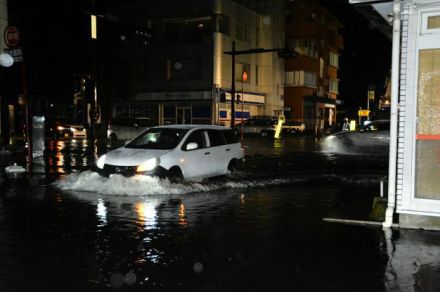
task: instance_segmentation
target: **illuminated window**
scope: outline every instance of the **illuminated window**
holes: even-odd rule
[[[315,88],[317,87],[317,75],[315,72],[301,71],[287,71],[285,74],[285,85],[288,86],[303,86]]]
[[[333,93],[339,93],[338,88],[339,81],[337,79],[331,78],[329,81],[329,91]]]
[[[433,11],[429,11],[422,13],[421,18],[421,29],[420,31],[422,35],[429,34],[434,34],[440,33],[440,12],[439,10],[435,10]]]
[[[330,52],[329,64],[334,67],[339,68],[339,55],[333,52]]]
[[[439,29],[440,27],[440,16],[431,16],[427,18],[429,19],[428,20],[427,25],[428,29]]]
[[[288,46],[294,50],[298,53],[302,55],[305,55],[312,58],[317,59],[318,57],[318,45],[316,41],[303,39],[292,39],[288,41]]]

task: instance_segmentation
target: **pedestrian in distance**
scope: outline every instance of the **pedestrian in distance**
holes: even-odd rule
[[[350,130],[350,124],[348,118],[344,118],[344,122],[342,126],[342,131],[346,131]]]

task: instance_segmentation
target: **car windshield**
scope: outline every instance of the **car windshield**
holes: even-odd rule
[[[180,142],[188,130],[187,129],[171,128],[150,128],[130,142],[124,147],[128,148],[151,149],[172,149],[176,147]]]

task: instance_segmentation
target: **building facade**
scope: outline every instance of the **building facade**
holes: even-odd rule
[[[307,129],[323,129],[334,125],[336,121],[337,102],[339,94],[339,83],[338,74],[340,53],[343,48],[343,39],[338,31],[342,28],[342,24],[330,13],[314,1],[301,0],[297,1],[287,1],[287,11],[285,33],[286,42],[288,46],[296,50],[300,55],[297,59],[285,60],[285,86],[284,90],[285,98],[285,118],[304,122]]]
[[[117,102],[113,103],[111,116],[116,117],[148,116],[157,124],[190,123],[208,123],[229,125],[231,120],[232,56],[224,53],[232,50],[232,43],[235,42],[237,52],[257,48],[271,49],[284,47],[284,29],[282,1],[274,1],[258,9],[231,0],[201,1],[194,0],[163,15],[155,16],[149,10],[150,19],[137,21],[143,26],[137,31],[137,35],[151,35],[144,39],[145,45],[136,46],[128,45],[135,40],[126,38],[127,62],[133,69],[127,73],[136,81],[131,85],[132,91],[123,96],[116,97]],[[257,115],[281,115],[283,110],[284,62],[275,51],[267,53],[239,55],[235,56],[235,100],[240,101],[235,104],[235,121]],[[248,78],[243,81],[243,72]],[[161,10],[160,6],[151,9]]]

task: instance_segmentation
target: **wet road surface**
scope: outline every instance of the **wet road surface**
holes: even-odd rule
[[[314,137],[290,137],[278,141],[247,138],[242,142],[246,147],[246,163],[244,169],[232,176],[179,184],[152,178],[99,177],[89,170],[97,156],[117,146],[103,142],[94,147],[82,140],[50,141],[45,158],[35,163],[33,174],[3,180],[0,187],[0,291],[438,291],[440,233],[410,230],[384,230],[380,228],[325,223],[323,217],[368,220],[374,196],[379,194],[379,186],[387,171],[386,158],[370,155],[342,155],[322,152]]]

